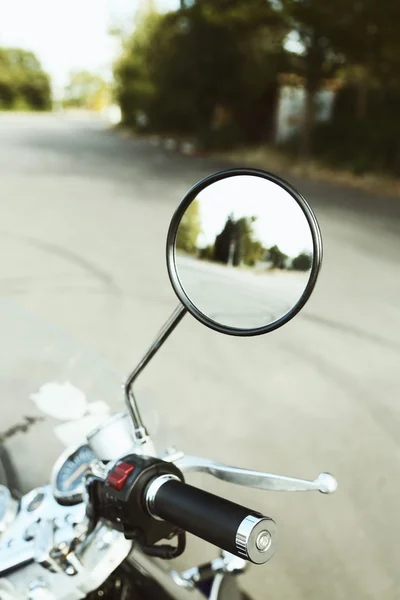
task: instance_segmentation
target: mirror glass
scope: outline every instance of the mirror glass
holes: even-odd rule
[[[183,213],[177,226],[174,245],[174,267],[177,280],[188,299],[202,315],[224,327],[248,330],[267,327],[291,312],[303,295],[308,285],[314,260],[314,244],[310,224],[300,203],[285,188],[271,180],[256,175],[234,175],[216,181],[199,191]]]

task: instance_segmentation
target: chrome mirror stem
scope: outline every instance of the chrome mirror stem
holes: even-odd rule
[[[134,382],[172,332],[179,323],[187,311],[185,307],[180,304],[175,310],[159,332],[155,340],[136,367],[127,378],[124,387],[126,405],[131,416],[134,426],[134,433],[137,441],[145,440],[148,436],[146,428],[143,422],[137,402],[132,390]]]

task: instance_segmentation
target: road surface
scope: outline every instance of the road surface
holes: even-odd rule
[[[306,288],[309,278],[309,273],[254,271],[250,269],[239,269],[194,258],[177,252],[175,261],[177,275],[186,294],[193,304],[205,315],[217,322],[226,326],[245,329],[260,328],[271,324],[287,314],[297,304]]]
[[[279,550],[268,565],[252,568],[243,581],[256,598],[311,600],[393,600],[399,597],[400,467],[400,332],[400,202],[341,188],[291,179],[314,207],[321,225],[325,248],[324,266],[313,296],[301,314],[282,329],[262,337],[245,339],[220,336],[187,316],[137,384],[138,397],[150,400],[161,415],[159,436],[190,452],[249,468],[311,478],[326,470],[336,474],[340,485],[336,495],[255,492],[197,475],[190,480],[268,514],[278,522],[280,536]],[[210,160],[169,154],[149,141],[135,140],[106,130],[99,121],[59,116],[17,116],[0,116],[0,296],[57,325],[125,373],[137,361],[177,302],[168,280],[165,264],[165,238],[171,215],[187,189],[202,177],[223,166]],[[44,423],[29,434],[15,437],[10,443],[26,486],[45,481],[59,446],[50,440],[50,424]],[[12,378],[19,393],[29,370],[29,360],[22,360],[10,375],[11,356],[18,345],[8,329],[3,337],[3,378]],[[2,428],[33,412],[26,396],[20,393],[14,398],[4,394],[0,414]],[[192,538],[181,564],[187,566],[210,555],[210,546]],[[123,406],[119,390],[106,388],[107,399],[115,408]],[[23,355],[36,349],[27,332]]]

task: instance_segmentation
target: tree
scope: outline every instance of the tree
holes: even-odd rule
[[[400,41],[397,24],[400,20],[400,4],[389,0],[359,0],[348,5],[348,9],[346,13],[347,29],[342,28],[335,31],[333,39],[336,49],[346,57],[346,68],[344,72],[345,79],[356,85],[358,90],[356,109],[356,118],[365,119],[367,115],[369,90],[379,84],[386,88],[400,83]]]
[[[312,263],[312,257],[310,254],[303,252],[293,259],[291,267],[294,270],[303,271],[307,271],[311,269]]]
[[[255,217],[243,217],[236,221],[230,214],[221,233],[217,235],[214,246],[214,260],[227,264],[231,259],[233,266],[238,266],[242,264],[249,266],[254,266],[257,261],[263,258],[265,251],[260,241],[256,240],[254,237],[253,225],[256,219]]]
[[[101,76],[85,71],[77,71],[71,73],[69,82],[64,91],[64,106],[69,107],[83,108],[91,110],[99,110],[104,107],[107,100],[108,90],[107,84]]]
[[[200,135],[204,143],[214,143],[220,134],[214,114],[222,108],[229,119],[223,126],[225,135],[231,144],[242,135],[245,139],[262,135],[265,122],[273,112],[274,94],[277,88],[277,74],[282,53],[282,40],[286,32],[280,15],[265,0],[220,0],[217,4],[211,0],[199,0],[185,3],[181,10],[163,15],[149,15],[137,26],[131,39],[125,47],[124,55],[116,66],[117,93],[126,122],[134,123],[134,113],[142,109],[148,114],[151,127],[158,132],[187,133]]]
[[[116,96],[121,108],[124,123],[131,126],[135,126],[138,113],[150,114],[155,92],[155,87],[150,69],[150,61],[152,50],[151,45],[157,41],[156,34],[158,23],[161,18],[157,13],[149,12],[138,16],[133,35],[123,41],[123,51],[121,56],[114,66],[115,90]]]
[[[358,0],[352,3],[345,0],[336,0],[329,2],[318,0],[279,0],[284,15],[293,32],[297,34],[302,52],[293,62],[297,64],[297,72],[303,76],[305,81],[306,100],[301,139],[301,152],[305,157],[311,152],[314,127],[315,105],[315,97],[322,81],[335,75],[339,72],[358,87],[358,93],[356,107],[356,116],[361,119],[365,118],[367,113],[367,95],[369,87],[379,80],[386,87],[389,82],[400,81],[400,41],[397,24],[400,20],[400,4],[391,0]]]
[[[40,63],[35,55],[31,52],[17,48],[0,48],[0,108],[5,110],[10,109],[16,109],[47,110],[51,108],[51,95],[50,80],[48,76],[42,69]]]
[[[197,242],[198,237],[201,231],[201,221],[198,200],[193,200],[186,210],[179,225],[176,240],[176,247],[180,250],[192,254],[196,253],[198,249]]]
[[[224,264],[228,264],[232,245],[232,243],[235,243],[235,222],[233,218],[233,215],[229,215],[227,220],[222,231],[216,237],[214,245],[214,249],[213,260]]]
[[[233,261],[235,266],[243,263],[249,266],[254,266],[256,262],[262,259],[265,253],[265,251],[260,241],[256,240],[254,236],[253,224],[256,222],[256,217],[244,217],[235,222],[236,237],[237,241]]]
[[[213,259],[214,251],[214,246],[212,245],[208,245],[203,248],[200,249],[199,254],[199,258],[202,259],[207,260],[211,260]]]
[[[272,268],[280,269],[284,269],[286,266],[286,261],[288,256],[281,251],[277,245],[272,246],[274,247],[269,248],[268,253],[268,257],[272,264]]]
[[[337,69],[345,63],[345,57],[338,49],[339,45],[338,40],[344,37],[345,31],[349,38],[354,32],[352,20],[348,18],[349,12],[349,5],[347,0],[336,0],[332,2],[324,2],[320,0],[282,0],[283,11],[288,23],[296,34],[303,50],[297,62],[298,73],[304,77],[306,94],[300,145],[301,154],[306,157],[312,152],[312,141],[315,119],[315,97],[323,79],[333,76]]]

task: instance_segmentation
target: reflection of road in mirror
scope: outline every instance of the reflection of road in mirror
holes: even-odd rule
[[[245,329],[265,327],[287,314],[299,300],[304,291],[309,279],[310,272],[287,271],[275,270],[268,272],[258,273],[254,270],[231,267],[208,261],[202,260],[177,252],[176,257],[176,266],[180,281],[187,295],[195,306],[204,314],[222,325]]]

